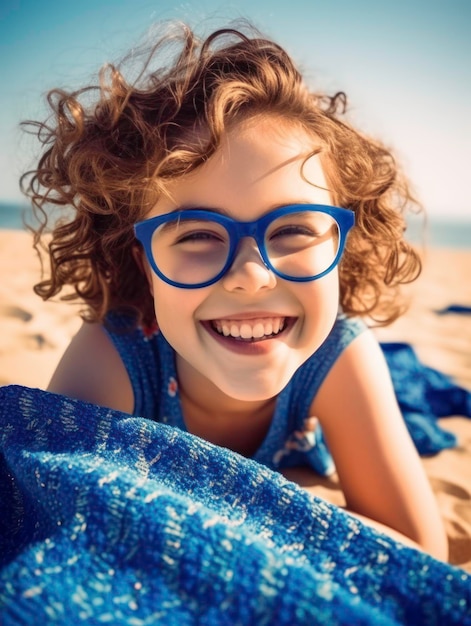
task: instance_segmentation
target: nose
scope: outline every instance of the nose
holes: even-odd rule
[[[250,237],[245,237],[240,240],[236,255],[231,266],[222,279],[223,287],[228,291],[243,291],[249,293],[253,293],[263,289],[271,289],[276,286],[277,280],[276,276],[265,264],[261,256],[257,245],[254,239]]]

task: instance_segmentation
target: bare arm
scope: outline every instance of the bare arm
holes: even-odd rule
[[[388,368],[381,350],[372,333],[368,331],[355,339],[340,357],[322,385],[312,407],[312,414],[318,416],[335,462],[348,510],[361,517],[389,528],[409,538],[424,550],[443,560],[447,559],[447,539],[434,496],[421,462],[398,407]]]
[[[123,363],[111,340],[102,326],[98,324],[84,323],[74,337],[66,350],[53,375],[48,387],[48,391],[57,393],[103,406],[131,413],[134,405],[134,399],[131,384]]]

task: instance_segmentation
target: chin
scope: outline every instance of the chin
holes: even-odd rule
[[[251,402],[258,402],[270,400],[278,395],[284,388],[292,377],[294,372],[281,378],[278,371],[275,382],[274,376],[269,374],[262,378],[257,379],[252,375],[249,380],[245,377],[239,381],[233,381],[229,384],[226,383],[221,385],[214,381],[222,393],[238,401]]]

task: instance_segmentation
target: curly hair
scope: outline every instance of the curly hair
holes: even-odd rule
[[[47,97],[52,114],[47,122],[24,122],[38,137],[44,149],[36,169],[25,173],[21,180],[24,193],[30,197],[40,225],[34,228],[36,250],[46,240],[51,273],[34,287],[37,294],[48,300],[66,287],[72,288],[66,299],[80,298],[85,304],[84,320],[102,321],[109,310],[128,309],[137,312],[140,322],[151,325],[155,319],[152,296],[138,259],[133,225],[148,212],[165,189],[165,184],[199,167],[217,150],[224,132],[240,121],[259,115],[274,115],[296,124],[321,142],[323,161],[335,204],[355,211],[356,223],[349,237],[340,268],[340,304],[345,314],[368,316],[379,324],[388,324],[404,311],[398,292],[399,285],[416,279],[420,271],[420,257],[404,239],[405,211],[420,208],[394,158],[385,146],[361,133],[344,119],[348,102],[343,91],[331,96],[310,91],[289,55],[279,46],[252,29],[220,29],[202,41],[186,25],[176,25],[162,36],[147,54],[138,77],[131,81],[125,79],[124,64],[103,66],[97,84],[75,91],[51,90]],[[65,214],[48,230],[48,207],[59,207]]]

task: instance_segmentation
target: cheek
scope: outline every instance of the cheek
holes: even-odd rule
[[[334,325],[338,313],[339,303],[339,284],[337,272],[334,271],[323,278],[313,282],[308,286],[305,294],[303,300],[305,319],[305,329],[310,341],[314,343],[322,343]]]
[[[329,316],[332,315],[333,310],[337,312],[339,301],[339,279],[337,270],[334,270],[327,275],[309,284],[309,288],[310,292],[305,301],[308,311],[312,311],[318,315],[324,313]]]
[[[182,311],[182,305],[181,298],[178,298],[175,288],[171,289],[158,278],[154,276],[152,277],[151,288],[154,302],[154,306],[157,322],[163,333],[165,327],[169,324],[169,318],[173,315],[174,319],[178,318]]]
[[[194,314],[200,303],[203,295],[198,292],[203,290],[188,290],[176,288],[166,284],[157,277],[153,275],[152,280],[152,291],[154,303],[154,308],[158,325],[164,335],[175,333],[184,334],[189,331],[189,325],[193,323]]]

